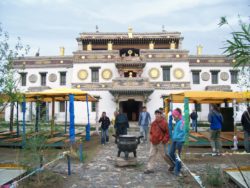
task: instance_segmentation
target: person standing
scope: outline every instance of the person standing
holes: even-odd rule
[[[127,133],[127,128],[129,128],[129,124],[127,116],[119,110],[119,112],[116,117],[115,120],[115,126],[116,132],[116,136],[119,137],[119,135],[126,135]]]
[[[197,128],[197,122],[198,116],[196,111],[195,110],[194,108],[192,112],[190,115],[191,121],[192,119],[191,125],[192,123],[192,129],[194,132]]]
[[[171,166],[169,169],[169,171],[173,171],[175,168],[175,175],[179,176],[181,168],[181,165],[180,160],[182,148],[185,140],[186,131],[185,130],[185,124],[182,118],[182,113],[181,109],[177,108],[171,112],[176,123],[174,127],[174,129],[172,137],[172,143],[171,145],[169,154],[172,160],[174,161],[175,165],[176,166]],[[178,150],[178,155],[179,157],[176,156],[176,150]]]
[[[106,116],[106,112],[102,112],[102,116],[99,120],[99,123],[101,123],[101,144],[103,144],[103,145],[107,143],[105,142],[109,142],[109,140],[108,129],[110,124],[110,120],[109,117]]]
[[[217,105],[213,104],[212,106],[211,104],[211,110],[208,115],[208,120],[210,123],[210,129],[211,135],[210,137],[211,141],[211,145],[213,154],[211,155],[220,155],[220,151],[222,146],[221,147],[220,135],[223,121],[223,117],[221,113],[220,112],[219,107]]]
[[[250,140],[249,142],[250,134],[250,107],[247,107],[247,110],[242,114],[241,121],[243,127],[244,135],[244,143],[245,151],[248,153],[250,153]]]
[[[111,120],[112,129],[111,133],[114,134],[112,133],[116,132],[115,120],[118,113],[117,111],[114,111],[114,114]]]
[[[152,122],[150,130],[150,140],[151,144],[150,145],[149,160],[147,165],[147,169],[144,172],[145,174],[154,173],[154,165],[156,161],[157,155],[157,153],[161,153],[160,154],[166,162],[170,165],[172,165],[168,158],[166,156],[164,150],[164,146],[169,140],[169,136],[168,127],[166,122],[163,117],[162,119],[162,115],[161,111],[157,110],[155,112],[155,120]]]
[[[144,137],[143,139],[146,143],[147,139],[148,131],[148,127],[151,122],[151,118],[149,113],[147,112],[147,108],[144,106],[143,105],[142,111],[139,116],[139,123],[138,123],[140,127],[140,135]]]

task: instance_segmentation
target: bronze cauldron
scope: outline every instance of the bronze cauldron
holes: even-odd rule
[[[140,145],[140,139],[144,137],[142,136],[137,137],[133,135],[119,135],[119,137],[115,135],[112,135],[116,138],[116,142],[118,147],[118,155],[116,156],[120,157],[120,153],[123,152],[124,152],[125,156],[125,159],[128,159],[129,153],[132,152],[133,152],[135,158],[136,156],[136,150],[139,143]]]

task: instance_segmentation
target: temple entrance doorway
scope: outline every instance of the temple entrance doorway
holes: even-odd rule
[[[134,99],[128,99],[130,100],[120,102],[119,106],[123,113],[125,113],[127,116],[129,121],[138,121],[139,117],[140,110],[142,109],[142,102],[133,100]]]

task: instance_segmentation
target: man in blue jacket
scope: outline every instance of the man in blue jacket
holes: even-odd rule
[[[209,114],[208,115],[208,120],[210,123],[210,127],[211,137],[210,135],[211,140],[211,144],[213,155],[220,155],[221,146],[220,135],[223,121],[223,117],[219,110],[219,107],[217,105],[213,104],[212,106],[211,104],[211,110]]]
[[[139,123],[138,123],[140,127],[140,132],[141,136],[144,136],[144,142],[147,141],[148,131],[148,127],[151,122],[151,118],[149,113],[147,112],[147,108],[144,106],[143,105],[142,111],[139,116]]]

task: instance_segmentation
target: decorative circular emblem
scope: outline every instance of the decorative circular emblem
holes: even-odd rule
[[[226,72],[221,72],[220,76],[221,80],[226,81],[229,79],[229,74]]]
[[[182,79],[184,76],[184,71],[182,69],[178,68],[174,70],[174,77],[177,79]]]
[[[106,80],[107,80],[111,79],[112,75],[112,71],[110,69],[106,69],[102,71],[102,78]]]
[[[35,83],[37,80],[38,79],[37,75],[33,74],[32,73],[29,77],[29,81],[32,83]]]
[[[53,73],[49,75],[49,81],[51,82],[55,82],[57,79],[57,75]]]
[[[210,78],[210,74],[207,72],[203,72],[201,75],[202,80],[204,81],[208,81]]]
[[[79,70],[78,73],[78,78],[81,80],[85,80],[88,76],[88,72],[86,70],[82,69],[83,70]]]
[[[128,50],[128,54],[131,55],[132,55],[133,51],[132,50]]]
[[[160,74],[158,69],[156,68],[151,68],[149,71],[149,76],[153,79],[157,79],[159,77],[159,73]]]

